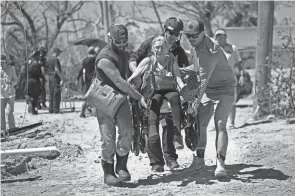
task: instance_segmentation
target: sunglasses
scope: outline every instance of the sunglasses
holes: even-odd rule
[[[196,33],[198,34],[185,34],[187,38],[198,38],[200,33]]]
[[[125,44],[127,44],[128,40],[117,40],[113,39],[113,42],[118,45]]]
[[[169,35],[178,37],[180,34],[181,33],[170,31],[168,30]]]

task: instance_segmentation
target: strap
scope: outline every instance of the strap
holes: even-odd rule
[[[166,68],[167,71],[172,73],[172,74],[174,78],[173,69],[174,60],[173,56],[171,56],[172,54],[170,54],[169,57],[169,63]],[[151,68],[150,66],[150,71],[153,73],[155,71],[156,67],[154,65],[158,62],[155,58],[155,61],[152,60],[156,57],[151,56],[150,58]],[[163,67],[165,68],[164,65]]]

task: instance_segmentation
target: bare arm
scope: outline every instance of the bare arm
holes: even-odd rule
[[[129,64],[129,70],[130,68],[131,72],[135,72],[135,71],[137,67],[137,62],[135,61],[130,61]]]
[[[14,67],[12,67],[12,75],[11,82],[12,86],[15,86],[17,83],[17,77],[16,72]]]
[[[96,66],[104,72],[113,83],[116,87],[118,87],[121,91],[125,93],[134,99],[139,100],[141,100],[142,96],[139,92],[132,88],[132,87],[127,81],[122,78],[119,71],[116,67],[110,60],[106,59],[101,59]],[[103,65],[105,66],[102,66]]]
[[[140,63],[137,68],[134,69],[136,70],[134,70],[132,75],[128,78],[128,81],[130,81],[135,78],[142,75],[147,68],[150,62],[150,58],[144,58]]]
[[[177,83],[180,89],[182,89],[185,85],[183,81],[182,82],[182,78],[179,68],[177,61],[175,60],[173,64],[173,73],[176,78]]]
[[[238,49],[236,46],[232,45],[233,50],[233,54],[236,64],[235,64],[238,68],[242,77],[244,74],[244,68],[241,57],[240,56]]]

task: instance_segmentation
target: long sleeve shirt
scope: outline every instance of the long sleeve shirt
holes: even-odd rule
[[[2,66],[0,67],[1,71],[1,91],[0,98],[10,98],[15,97],[15,89],[14,87],[17,83],[17,77],[16,72],[14,67],[10,65],[5,65],[7,66],[3,68]]]

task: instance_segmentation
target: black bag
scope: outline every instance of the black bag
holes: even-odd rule
[[[176,91],[176,81],[174,77],[172,76],[168,76],[156,75],[152,73],[151,74],[151,79],[154,89],[154,91],[158,92],[161,91]]]
[[[166,91],[170,91],[172,92],[177,90],[177,84],[176,80],[174,76],[166,76],[154,74],[155,67],[154,64],[151,64],[151,72],[150,76],[151,82],[152,87],[155,92]],[[173,60],[172,62],[171,59],[167,69],[171,71],[172,67]]]

